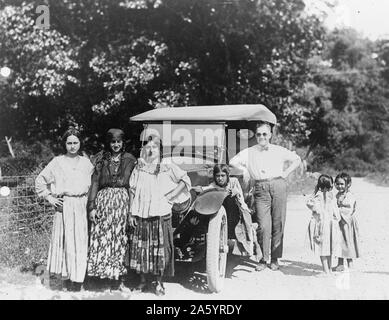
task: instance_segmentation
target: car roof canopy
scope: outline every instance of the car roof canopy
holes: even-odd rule
[[[148,111],[129,118],[132,121],[152,122],[161,121],[191,121],[201,122],[234,121],[265,121],[275,125],[276,123],[276,117],[266,106],[259,104],[238,104],[234,105],[224,105],[202,106],[175,107],[159,108]]]

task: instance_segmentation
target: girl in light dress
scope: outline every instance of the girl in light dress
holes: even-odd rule
[[[307,206],[312,212],[312,216],[308,228],[308,232],[311,250],[320,256],[323,269],[325,275],[331,274],[331,258],[340,256],[340,237],[339,222],[341,218],[337,204],[336,198],[332,192],[333,186],[333,180],[330,176],[323,174],[318,179],[314,194],[307,200]]]
[[[91,177],[93,170],[93,166],[89,159],[83,156],[79,155],[80,143],[80,132],[74,128],[69,128],[63,136],[63,142],[66,150],[66,154],[55,157],[42,171],[37,177],[35,181],[35,188],[38,196],[46,199],[55,209],[52,233],[47,262],[47,269],[50,274],[65,279],[65,288],[71,291],[79,291],[84,280],[87,266],[88,235],[87,218],[87,213],[86,208],[88,191],[91,184]]]
[[[356,215],[356,200],[354,196],[350,191],[351,183],[351,178],[349,174],[345,173],[339,173],[335,179],[335,185],[338,192],[336,196],[338,206],[340,211],[341,219],[339,223],[341,235],[341,253],[338,259],[338,264],[334,269],[334,271],[344,271],[344,260],[346,258],[349,270],[353,265],[353,259],[360,257],[359,230]]]

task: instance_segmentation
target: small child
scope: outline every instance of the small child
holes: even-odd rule
[[[335,185],[338,192],[336,196],[341,218],[339,223],[341,235],[341,253],[338,260],[338,264],[334,269],[334,271],[344,271],[344,259],[346,259],[349,268],[352,268],[353,263],[353,259],[360,257],[359,234],[358,225],[355,214],[356,210],[356,200],[354,196],[350,191],[351,183],[351,178],[349,174],[342,172],[335,177]]]
[[[333,188],[333,180],[330,176],[323,174],[319,178],[313,195],[308,199],[307,204],[308,208],[312,211],[312,217],[309,224],[308,229],[310,244],[312,251],[319,254],[325,275],[331,274],[331,262],[332,256],[339,256],[340,252],[339,237],[339,224],[340,216],[335,197],[331,191]]]
[[[231,240],[235,240],[232,253],[242,255],[255,255],[259,262],[262,257],[262,252],[258,243],[256,233],[257,223],[252,223],[251,212],[244,200],[243,192],[238,179],[234,177],[230,177],[229,169],[228,165],[222,164],[216,164],[213,169],[213,175],[214,181],[206,187],[198,187],[192,188],[197,192],[202,192],[208,190],[208,189],[221,188],[225,189],[229,194],[222,205],[229,207],[226,209],[228,224],[228,238]]]

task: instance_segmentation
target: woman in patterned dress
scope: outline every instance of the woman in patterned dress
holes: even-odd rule
[[[181,203],[188,200],[191,183],[187,174],[176,165],[162,160],[162,146],[160,138],[155,136],[150,136],[142,151],[141,157],[144,161],[143,165],[135,168],[130,179],[131,213],[129,223],[133,230],[130,235],[130,268],[136,271],[141,277],[141,282],[137,289],[142,291],[149,288],[157,295],[165,295],[165,290],[162,281],[162,276],[174,276],[174,255],[173,236],[171,220],[171,211],[174,203]]]
[[[52,233],[48,256],[47,269],[51,275],[66,279],[66,286],[69,291],[79,291],[84,280],[87,264],[88,235],[86,206],[88,190],[91,184],[91,177],[93,170],[93,166],[89,159],[79,155],[80,143],[80,133],[74,128],[69,128],[63,136],[63,140],[66,150],[66,154],[55,157],[43,170],[38,176],[35,181],[35,186],[38,196],[45,198],[55,209]]]
[[[105,150],[97,157],[95,170],[92,177],[92,185],[89,196],[88,203],[88,209],[91,223],[89,251],[87,272],[89,276],[112,280],[112,289],[125,289],[123,282],[123,277],[127,272],[125,264],[125,256],[128,249],[128,240],[126,232],[126,226],[128,218],[129,208],[129,179],[135,164],[136,160],[131,154],[125,152],[124,143],[124,134],[122,130],[118,129],[110,129],[107,134]]]

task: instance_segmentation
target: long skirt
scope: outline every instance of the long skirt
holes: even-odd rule
[[[136,217],[136,222],[137,224],[130,236],[129,267],[139,273],[151,274],[158,276],[174,276],[174,254],[173,233],[171,221],[171,214],[162,217],[142,218]]]
[[[340,222],[341,239],[341,243],[342,251],[340,257],[345,258],[351,259],[360,257],[359,233],[358,223],[356,219],[352,216],[350,223],[346,223],[343,221]]]
[[[58,275],[75,282],[83,283],[87,266],[88,233],[86,208],[87,196],[75,197],[63,196],[63,212],[55,212],[54,216],[52,233],[48,256],[47,269],[50,273]]]
[[[96,200],[96,224],[92,223],[91,227],[87,273],[91,276],[118,280],[121,275],[128,273],[125,266],[125,258],[128,247],[128,240],[126,230],[129,202],[128,191],[124,188],[104,188],[98,192]]]

